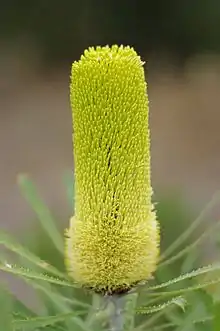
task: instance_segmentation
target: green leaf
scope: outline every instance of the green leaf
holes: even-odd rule
[[[158,326],[153,327],[152,326],[151,331],[161,331],[166,329],[170,329],[172,327],[176,327],[180,325],[173,323],[168,322],[170,323],[164,323]],[[197,320],[196,320],[191,323],[195,324],[201,324],[206,322],[212,320],[213,317],[212,316],[208,316],[201,319]]]
[[[38,217],[42,227],[45,230],[52,241],[54,245],[61,254],[63,254],[64,250],[64,244],[63,239],[61,235],[55,225],[55,222],[50,212],[50,211],[44,203],[38,194],[36,188],[33,183],[28,177],[29,176],[22,174],[24,175],[19,175],[18,179],[18,183],[24,196],[31,206],[33,210],[34,210]]]
[[[57,323],[66,321],[66,320],[74,318],[74,319],[79,320],[75,317],[78,316],[83,312],[79,312],[75,311],[76,312],[64,313],[66,314],[61,314],[54,316],[49,316],[32,318],[24,319],[17,319],[13,321],[13,330],[20,330],[22,327],[22,331],[27,331],[36,330],[36,328],[42,328],[44,327],[53,325]],[[81,324],[81,321],[78,323]],[[84,329],[87,331],[89,330]]]
[[[132,294],[128,294],[126,298],[125,308],[124,317],[124,331],[132,331],[134,328],[135,317],[136,307],[137,303],[138,295],[137,293],[130,293]]]
[[[45,261],[41,259],[26,248],[16,242],[16,240],[7,234],[1,231],[0,234],[0,244],[7,248],[9,250],[13,252],[14,252],[21,257],[26,259],[37,266],[38,267],[45,270],[49,273],[61,278],[67,279],[67,276]]]
[[[220,264],[216,264],[214,265],[210,265],[202,267],[198,269],[182,275],[176,278],[170,280],[166,282],[162,283],[158,285],[148,287],[147,290],[154,290],[166,287],[184,280],[193,278],[197,276],[218,270],[220,270]]]
[[[0,287],[0,326],[2,331],[13,331],[12,322],[12,302],[10,293],[5,289],[2,287]]]
[[[165,323],[155,327],[151,328],[151,331],[159,331],[167,329],[170,329],[170,327],[174,327],[177,325],[173,323],[168,322],[170,323]]]
[[[88,309],[91,305],[81,302],[73,297],[72,299],[62,296],[51,284],[44,282],[39,282],[27,280],[27,282],[35,288],[35,289],[40,290],[43,295],[43,297],[41,296],[43,300],[44,305],[46,306],[48,315],[54,315],[56,314],[72,312],[75,309],[72,307],[76,306],[84,308],[83,312],[87,313]],[[69,330],[75,329],[75,320],[70,319],[66,319],[68,320],[64,321],[66,328]]]
[[[34,312],[21,301],[17,298],[14,295],[13,300],[12,308],[13,312],[13,317],[20,318],[35,317],[36,315],[36,313]]]
[[[34,279],[42,281],[46,281],[46,282],[55,284],[63,286],[74,287],[79,287],[75,284],[67,281],[68,280],[63,280],[49,276],[50,275],[38,273],[31,270],[20,267],[18,267],[14,265],[9,264],[5,263],[7,264],[0,264],[0,270],[13,274],[27,278],[32,279]]]
[[[90,304],[80,301],[73,297],[69,298],[65,296],[64,296],[54,289],[54,287],[50,287],[48,283],[44,282],[39,282],[35,280],[26,279],[26,282],[31,285],[35,289],[40,291],[46,295],[53,302],[60,308],[60,310],[64,312],[67,307],[71,307],[76,306],[86,309],[90,308],[91,306]]]
[[[148,319],[141,324],[136,327],[133,331],[139,331],[143,330],[143,331],[147,330],[151,330],[153,323],[157,321],[160,317],[164,315],[165,309],[164,309],[160,310],[160,311],[156,313]],[[173,307],[173,305],[171,305],[167,307],[168,309]]]
[[[200,224],[204,219],[208,211],[210,211],[216,203],[220,198],[220,192],[216,192],[211,200],[208,205],[207,205],[196,219],[177,239],[164,251],[160,258],[160,261],[163,261],[169,256],[179,247],[187,240]]]
[[[89,308],[88,313],[86,319],[86,323],[88,327],[91,327],[97,324],[97,320],[99,320],[102,316],[100,307],[102,306],[103,302],[103,297],[95,293],[92,296],[92,303],[90,306],[90,310]]]
[[[219,331],[220,329],[220,302],[216,302],[214,305],[214,312],[213,331]]]
[[[162,310],[170,306],[171,305],[175,305],[179,306],[182,310],[185,310],[186,303],[187,303],[185,299],[181,297],[175,297],[168,301],[158,305],[146,307],[141,307],[136,310],[136,313],[141,314],[150,314],[161,311]]]
[[[152,328],[153,323],[154,323],[162,316],[168,311],[169,312],[171,312],[174,307],[176,307],[177,301],[178,303],[178,305],[183,309],[185,309],[186,302],[185,299],[184,299],[180,297],[176,297],[178,298],[174,298],[171,300],[162,304],[162,309],[160,304],[158,307],[158,305],[151,307],[145,307],[153,310],[152,312],[154,313],[152,317],[145,321],[134,329],[132,330],[136,331],[147,330],[151,330]],[[175,302],[172,301],[174,300]]]
[[[171,296],[183,294],[190,292],[191,292],[202,289],[215,284],[220,283],[220,278],[216,278],[218,279],[215,279],[208,281],[189,287],[183,288],[178,290],[163,292],[159,292],[153,293],[155,292],[148,294],[151,296],[156,296],[160,298],[164,296]]]
[[[22,307],[22,302],[20,300],[20,302],[21,304],[18,303],[19,302],[19,300],[16,304],[12,306],[14,307],[12,313],[14,319],[20,319],[24,318],[33,317],[37,315],[32,312],[30,310],[30,313],[27,307],[27,310],[24,304]]]
[[[160,268],[175,262],[182,257],[190,252],[191,253],[193,249],[197,248],[199,244],[201,244],[203,241],[205,239],[217,230],[218,230],[219,226],[220,226],[220,222],[217,222],[206,231],[197,239],[192,243],[186,247],[184,248],[176,254],[167,259],[162,262],[159,263],[158,268],[159,270]]]

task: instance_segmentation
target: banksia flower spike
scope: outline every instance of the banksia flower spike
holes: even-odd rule
[[[151,199],[152,195],[150,165],[150,140],[148,124],[148,101],[144,74],[143,63],[135,51],[129,47],[107,46],[87,49],[78,62],[74,62],[72,66],[70,91],[73,120],[73,131],[75,174],[75,215],[71,219],[66,241],[66,260],[68,271],[75,281],[84,286],[105,294],[124,293],[140,282],[147,281],[155,270],[158,256],[159,234],[154,208]]]

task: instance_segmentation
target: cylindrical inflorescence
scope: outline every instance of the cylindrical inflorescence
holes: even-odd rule
[[[144,74],[143,63],[133,48],[120,46],[88,48],[78,62],[74,62],[72,66],[70,92],[73,121],[74,166],[75,176],[75,214],[71,219],[66,241],[66,260],[68,271],[75,281],[82,285],[107,294],[122,293],[128,290],[135,285],[150,278],[156,267],[159,248],[159,232],[155,213],[152,202],[152,195],[150,161],[150,140],[148,120],[148,103],[147,88]]]

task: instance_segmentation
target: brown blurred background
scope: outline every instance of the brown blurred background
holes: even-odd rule
[[[152,170],[153,182],[156,192],[177,192],[197,210],[201,210],[220,186],[219,172],[220,168],[220,157],[219,153],[220,139],[220,5],[217,0],[201,1],[171,1],[167,2],[141,1],[104,2],[97,1],[36,1],[2,1],[0,23],[0,147],[1,158],[0,167],[0,226],[16,233],[23,230],[28,222],[33,218],[33,214],[17,188],[16,179],[17,174],[23,172],[28,173],[37,184],[44,199],[57,216],[66,223],[70,212],[66,199],[65,189],[62,178],[64,172],[72,169],[71,116],[68,87],[71,63],[78,58],[85,48],[91,45],[120,43],[133,45],[146,62],[149,89],[152,144]]]

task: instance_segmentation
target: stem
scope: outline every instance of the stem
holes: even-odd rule
[[[126,294],[120,295],[106,296],[102,296],[95,294],[93,295],[92,306],[88,315],[86,322],[87,326],[95,330],[106,329],[106,328],[110,331],[120,331],[127,330],[125,331],[133,330],[134,326],[134,322],[135,310],[138,293],[134,292],[135,293],[131,292]]]
[[[93,324],[96,317],[96,315],[100,307],[100,298],[97,294],[93,294],[92,299],[92,304],[90,310],[86,319],[86,322],[88,326],[91,326]]]
[[[109,319],[109,331],[123,331],[124,327],[124,323],[125,321],[124,316],[124,312],[126,301],[126,296],[123,295],[119,296],[114,295],[114,296],[111,297],[111,300],[113,304],[113,308],[110,314]]]

